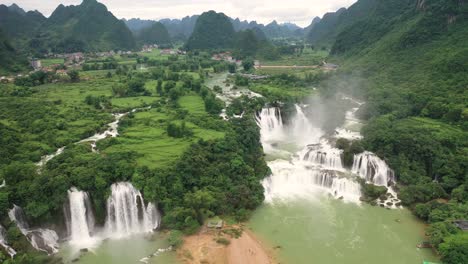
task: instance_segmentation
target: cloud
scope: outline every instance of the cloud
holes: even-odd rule
[[[128,0],[100,0],[116,17],[123,18],[158,19],[167,18],[181,18],[188,15],[199,14],[205,11],[212,10],[219,12],[224,12],[226,15],[244,20],[256,20],[257,22],[266,24],[274,20],[281,22],[290,22],[295,23],[301,26],[307,26],[315,16],[322,16],[327,12],[335,11],[341,7],[347,7],[358,0],[245,0],[132,0],[130,4]],[[3,3],[8,5],[14,2],[26,10],[38,10],[48,17],[59,4],[70,5],[76,5],[81,3],[81,0],[49,0],[45,1],[31,0],[0,0]]]

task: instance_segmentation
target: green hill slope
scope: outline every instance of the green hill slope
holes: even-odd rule
[[[385,158],[396,172],[400,190],[399,197],[421,218],[432,224],[427,232],[431,235],[431,241],[441,254],[444,263],[468,263],[468,253],[459,248],[468,248],[468,242],[449,220],[468,219],[468,113],[468,2],[458,0],[407,0],[361,0],[348,9],[360,15],[346,18],[347,23],[339,26],[332,40],[331,60],[338,62],[341,66],[335,77],[337,81],[326,87],[332,90],[344,83],[340,88],[352,92],[359,91],[366,103],[363,115],[370,121],[363,131],[365,147]]]
[[[137,33],[138,39],[140,41],[144,44],[169,44],[171,41],[169,34],[166,28],[162,23],[158,22],[154,22],[152,26],[143,29]]]
[[[217,13],[213,11],[209,11],[204,13],[199,17],[197,21],[193,32],[186,44],[186,48],[189,50],[216,49],[230,48],[233,44],[233,40],[235,32],[233,27],[229,19],[225,14],[221,13]]]
[[[45,43],[47,47],[51,47],[53,51],[60,52],[85,51],[110,50],[120,49],[121,50],[129,50],[135,48],[135,43],[132,34],[123,21],[118,20],[104,5],[94,0],[84,0],[81,5],[75,6],[67,6],[59,5],[56,9],[43,25],[43,33],[38,41]]]
[[[0,75],[8,74],[21,71],[27,68],[28,63],[26,59],[18,54],[6,36],[0,28]]]

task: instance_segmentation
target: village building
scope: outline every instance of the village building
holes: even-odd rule
[[[67,63],[77,63],[83,61],[84,61],[85,57],[83,53],[81,52],[77,52],[75,53],[65,54],[65,56]]]
[[[161,50],[160,54],[163,55],[173,55],[177,54],[177,51],[170,49],[165,49]]]

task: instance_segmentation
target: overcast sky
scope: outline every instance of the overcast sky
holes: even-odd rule
[[[212,10],[219,12],[223,12],[229,16],[234,18],[238,17],[244,20],[255,20],[260,23],[268,23],[274,20],[281,22],[290,22],[295,23],[301,26],[307,26],[315,16],[322,17],[324,13],[337,10],[342,7],[347,7],[358,0],[130,0],[100,0],[117,18],[137,18],[146,19],[181,18],[188,15],[199,14],[205,11]],[[15,3],[27,11],[36,9],[43,13],[45,16],[49,16],[57,6],[61,3],[65,5],[75,5],[80,4],[82,0],[0,0],[0,3],[8,5]]]

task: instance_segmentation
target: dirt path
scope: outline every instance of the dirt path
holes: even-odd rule
[[[177,251],[179,259],[181,259],[183,263],[198,264],[275,264],[272,252],[268,251],[261,242],[257,240],[253,234],[249,231],[244,230],[239,238],[235,238],[221,233],[221,231],[209,230],[204,229],[197,234],[185,238],[183,246]],[[223,245],[215,241],[221,237],[230,241],[229,245]]]

